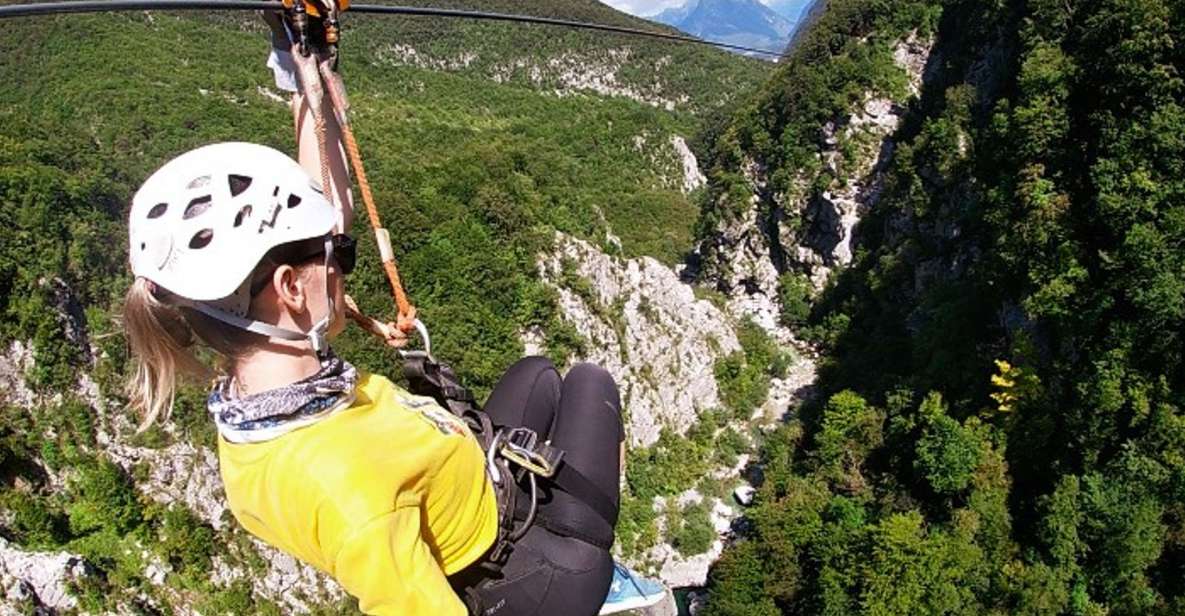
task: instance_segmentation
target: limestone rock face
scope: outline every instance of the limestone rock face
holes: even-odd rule
[[[21,341],[15,340],[10,343],[6,353],[0,356],[0,398],[16,406],[31,406],[36,399],[36,395],[27,385],[24,375],[33,365],[32,349]]]
[[[717,361],[740,348],[735,329],[741,318],[752,318],[769,331],[780,347],[793,348],[797,344],[790,332],[778,326],[776,297],[741,295],[727,299],[723,308],[707,300],[697,299],[692,287],[671,268],[651,258],[626,259],[610,256],[584,241],[557,233],[552,250],[538,257],[540,277],[558,291],[560,315],[586,340],[586,352],[572,361],[592,361],[606,368],[618,382],[627,419],[627,431],[630,447],[644,447],[656,441],[663,426],[682,434],[697,421],[701,411],[721,407],[714,369]],[[707,552],[686,557],[666,542],[649,549],[635,565],[655,571],[668,588],[704,586],[709,568],[721,554],[740,510],[714,497],[708,502],[717,537]],[[799,398],[807,395],[814,380],[814,362],[804,354],[795,353],[796,358],[784,378],[772,380],[767,400],[739,429],[778,423]],[[670,503],[680,507],[705,498],[692,489],[683,494],[657,499],[654,505],[659,511]],[[742,454],[734,467],[713,469],[712,476],[723,481],[739,478],[750,456]],[[524,332],[525,347],[538,351],[543,342],[540,332]],[[767,260],[749,259],[748,264],[777,278]],[[663,614],[674,605],[665,603],[645,613]]]
[[[557,233],[553,250],[538,257],[539,276],[557,289],[563,318],[570,322],[587,342],[587,354],[575,359],[597,363],[607,369],[617,380],[628,419],[629,444],[645,446],[656,441],[664,424],[681,433],[695,423],[699,411],[721,406],[714,374],[715,359],[740,348],[730,318],[710,301],[697,299],[693,291],[672,269],[652,258],[624,259],[607,255],[585,241]]]
[[[863,214],[880,197],[883,171],[893,153],[893,143],[888,137],[898,126],[904,111],[889,99],[868,97],[858,111],[847,117],[842,128],[831,122],[823,128],[828,148],[824,155],[828,166],[849,177],[847,182],[807,201],[801,210],[805,230],[793,252],[796,261],[807,268],[815,285],[821,287],[827,276],[835,267],[848,265],[852,259],[853,230]],[[853,161],[843,161],[837,149],[840,139],[875,145],[875,152],[867,151]],[[873,146],[865,146],[864,150],[871,150]]]
[[[217,584],[227,585],[239,579],[248,579],[257,593],[281,606],[286,613],[307,613],[317,606],[332,605],[346,597],[346,593],[331,577],[252,537],[250,544],[266,564],[266,571],[261,575],[228,565],[224,559],[215,558],[212,577]]]
[[[733,521],[741,515],[738,510],[713,497],[709,502],[710,508],[710,517],[717,534],[717,538],[706,552],[689,556],[684,556],[668,543],[661,543],[650,550],[645,559],[659,564],[658,574],[663,583],[672,588],[702,587],[706,585],[708,572],[711,566],[721,555],[730,536]],[[691,490],[673,499],[678,507],[693,502],[702,502],[704,497]]]
[[[928,70],[932,65],[929,61],[933,42],[919,39],[915,30],[905,39],[899,42],[894,48],[894,60],[896,64],[905,70],[909,79],[910,93],[914,95],[920,94],[922,85],[929,75]]]
[[[105,434],[100,435],[105,439],[99,443],[115,461],[125,468],[130,468],[140,465],[147,470],[147,478],[136,485],[148,497],[162,504],[183,503],[203,520],[216,529],[223,529],[227,522],[225,498],[219,473],[217,457],[211,449],[181,442],[159,449],[129,446]]]
[[[723,266],[715,268],[720,277],[714,281],[719,288],[727,289],[728,308],[737,314],[748,316],[768,331],[775,328],[780,310],[777,304],[777,285],[780,272],[775,251],[780,247],[767,233],[771,228],[771,222],[760,215],[759,196],[755,193],[750,200],[750,206],[735,220],[723,224],[711,241],[714,245],[711,254],[724,261]],[[757,191],[765,191],[765,169],[754,162],[747,166],[745,175]]]
[[[678,135],[672,135],[669,141],[679,157],[682,167],[683,173],[682,192],[688,193],[703,186],[706,182],[706,178],[699,169],[697,160],[683,138]]]
[[[788,193],[774,192],[769,185],[767,170],[760,161],[749,160],[741,168],[751,190],[750,206],[738,216],[722,223],[699,250],[713,260],[707,269],[736,305],[764,324],[770,322],[770,302],[763,299],[776,297],[778,274],[795,270],[807,274],[817,288],[821,288],[833,270],[851,263],[857,225],[864,213],[880,198],[884,170],[893,156],[894,144],[891,137],[900,124],[905,112],[900,101],[868,93],[862,102],[846,116],[835,118],[822,128],[821,165],[838,179],[819,195],[809,194],[810,177],[793,178]],[[925,80],[933,41],[922,41],[914,33],[897,43],[892,54],[897,65],[906,73],[909,93],[916,96]]]
[[[708,241],[713,243],[709,253],[725,262],[713,268],[717,288],[727,289],[726,310],[735,319],[749,319],[764,329],[782,348],[797,349],[800,356],[783,379],[771,379],[769,392],[765,406],[754,414],[754,419],[765,417],[764,423],[779,420],[787,409],[810,394],[815,377],[815,364],[809,352],[789,329],[779,323],[781,309],[778,294],[779,262],[784,263],[783,248],[777,236],[772,234],[771,223],[760,216],[759,195],[766,190],[765,170],[757,163],[751,161],[744,173],[757,192],[751,197],[752,207],[746,209],[738,219],[722,225],[718,233]]]
[[[662,187],[680,191],[686,195],[706,185],[706,178],[699,168],[698,160],[682,135],[657,133],[644,129],[640,134],[634,135],[632,139],[632,146],[635,151],[644,155],[650,166],[657,172],[659,183]]]
[[[67,590],[68,582],[88,574],[87,566],[79,556],[65,552],[41,552],[20,550],[0,536],[0,589],[5,600],[15,604],[22,603],[57,610],[74,609],[78,602]],[[5,609],[0,603],[0,611]]]
[[[678,607],[673,592],[668,590],[662,601],[653,606],[638,611],[637,613],[644,616],[678,616]]]

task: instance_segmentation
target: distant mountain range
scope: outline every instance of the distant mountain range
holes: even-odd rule
[[[809,7],[813,4],[812,0],[772,0],[764,3],[768,7],[782,16],[794,22],[801,22],[805,15]]]
[[[711,41],[751,47],[780,52],[787,47],[806,8],[812,4],[812,0],[772,0],[768,5],[756,0],[688,0],[683,6],[665,10],[647,18],[676,28],[693,35]]]

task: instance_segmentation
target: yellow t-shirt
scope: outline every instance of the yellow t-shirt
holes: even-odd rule
[[[428,398],[414,396],[380,376],[361,374],[352,405],[317,422],[262,443],[237,444],[218,439],[221,472],[231,511],[244,528],[264,541],[329,574],[360,600],[360,610],[374,615],[465,615],[464,606],[445,578],[472,563],[492,545],[497,531],[497,509],[492,485],[487,478],[482,450],[463,422]]]

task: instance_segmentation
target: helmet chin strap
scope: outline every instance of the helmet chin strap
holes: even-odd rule
[[[323,358],[329,349],[328,340],[328,334],[331,322],[335,312],[335,308],[329,273],[330,262],[334,255],[332,235],[327,235],[324,240],[325,249],[323,262],[326,305],[326,314],[324,318],[316,323],[310,331],[308,335],[310,343],[318,358]]]
[[[183,299],[179,303],[229,325],[265,336],[291,341],[308,341],[319,359],[324,359],[329,350],[328,337],[329,328],[334,312],[334,303],[329,280],[329,264],[333,256],[332,236],[327,236],[325,240],[325,257],[323,262],[325,273],[326,316],[314,324],[308,332],[302,332],[239,316],[214,307],[203,302]]]

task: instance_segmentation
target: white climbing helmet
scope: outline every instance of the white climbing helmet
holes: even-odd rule
[[[317,185],[293,159],[275,149],[255,144],[230,142],[204,146],[178,156],[153,173],[134,196],[129,217],[129,246],[132,271],[186,300],[188,305],[224,322],[266,335],[293,340],[311,339],[318,352],[324,343],[323,330],[318,340],[312,332],[294,332],[249,319],[251,274],[268,251],[281,244],[329,235],[339,216]],[[314,330],[328,329],[323,321]]]

